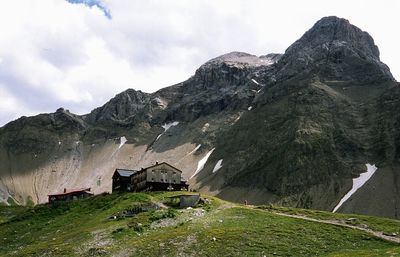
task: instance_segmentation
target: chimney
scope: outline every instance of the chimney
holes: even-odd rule
[[[158,165],[158,161],[156,161],[156,165]]]
[[[65,194],[67,190],[66,189],[65,187],[63,191]]]

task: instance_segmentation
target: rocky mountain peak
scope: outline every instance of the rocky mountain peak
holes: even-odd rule
[[[362,82],[369,81],[374,78],[378,78],[394,80],[388,67],[379,60],[379,49],[375,44],[373,38],[366,32],[353,25],[347,20],[333,16],[325,17],[320,20],[298,40],[287,49],[279,62],[280,75],[278,77],[285,78],[293,76],[300,72],[313,70],[316,73],[333,80],[350,80]],[[354,75],[364,73],[372,75],[369,77]]]
[[[379,49],[375,44],[373,39],[368,33],[363,31],[357,27],[351,24],[348,20],[334,16],[329,16],[321,19],[308,31],[304,35],[299,41],[300,43],[304,44],[308,44],[314,46],[330,44],[337,45],[347,45],[356,49],[361,53],[365,55],[379,59]]]
[[[251,67],[268,66],[276,62],[280,55],[278,54],[274,54],[257,57],[257,56],[242,52],[231,52],[226,54],[219,56],[210,60],[201,66],[200,69],[206,69],[215,67],[224,64],[230,67],[243,68]]]
[[[219,88],[224,87],[229,87],[232,85],[239,85],[245,83],[249,80],[248,76],[252,77],[252,75],[264,70],[269,70],[279,60],[282,55],[278,54],[271,54],[258,57],[258,56],[242,52],[231,52],[210,60],[198,68],[193,78],[194,84],[201,85],[207,87]]]
[[[149,101],[151,95],[138,90],[131,89],[127,89],[117,95],[104,105],[92,111],[89,115],[89,120],[92,122],[100,120],[118,120],[122,121],[135,115],[138,111],[143,109]]]

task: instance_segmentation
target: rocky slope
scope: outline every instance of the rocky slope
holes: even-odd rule
[[[369,34],[350,24],[347,20],[334,17],[324,17],[282,54],[271,54],[259,57],[244,53],[234,52],[213,59],[201,66],[191,78],[183,82],[150,94],[129,89],[119,94],[104,105],[83,116],[75,115],[61,108],[54,113],[21,118],[0,128],[0,198],[25,204],[29,200],[44,203],[47,194],[68,187],[91,186],[96,193],[110,190],[111,176],[116,167],[139,168],[160,161],[167,161],[181,169],[193,188],[231,200],[258,203],[272,202],[292,206],[328,210],[332,210],[351,188],[353,178],[366,171],[365,163],[377,164],[378,169],[371,179],[342,205],[339,211],[363,213],[393,217],[399,216],[399,134],[397,129],[400,117],[396,111],[400,107],[398,83],[393,78],[388,67],[380,61],[378,48]]]

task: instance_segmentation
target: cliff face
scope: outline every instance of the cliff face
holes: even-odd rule
[[[96,193],[111,190],[111,177],[115,168],[140,168],[158,161],[166,161],[181,169],[193,188],[232,200],[259,203],[273,202],[292,206],[331,210],[352,186],[352,178],[366,171],[365,163],[374,163],[379,167],[374,176],[343,205],[339,211],[364,213],[395,217],[400,214],[397,206],[400,202],[397,189],[400,185],[398,163],[399,136],[396,129],[400,118],[396,110],[400,107],[398,83],[394,80],[387,66],[380,61],[378,48],[370,36],[345,20],[335,17],[327,17],[320,20],[282,54],[271,54],[259,57],[241,52],[234,52],[213,59],[203,65],[188,80],[150,94],[130,89],[117,95],[107,103],[86,115],[78,116],[60,108],[56,113],[21,118],[0,128],[0,197],[24,203],[28,198],[36,202],[45,202],[47,194],[64,187],[92,187]],[[382,204],[382,198],[390,199],[387,204]]]
[[[378,144],[386,151],[396,138],[391,135],[386,139],[386,143],[376,139],[377,133],[387,134],[377,127],[378,120],[390,120],[389,115],[382,119],[381,112],[389,109],[382,106],[382,97],[386,94],[392,94],[398,87],[386,65],[380,62],[378,49],[369,35],[352,25],[346,20],[333,17],[326,17],[321,20],[302,37],[291,46],[273,67],[273,72],[267,77],[265,86],[254,100],[254,109],[239,122],[241,127],[232,133],[230,141],[222,140],[221,145],[233,146],[237,138],[242,138],[240,149],[246,148],[242,156],[245,160],[241,160],[234,164],[224,181],[229,181],[221,192],[221,196],[235,200],[244,198],[231,193],[240,189],[241,195],[256,194],[260,202],[268,200],[296,206],[331,210],[345,193],[351,189],[351,179],[366,171],[365,163],[369,162],[384,166],[388,159],[379,155]],[[394,185],[386,185],[394,189],[387,195],[393,202],[399,202]],[[239,162],[247,164],[241,169],[237,169]],[[391,213],[397,213],[396,208],[391,204]],[[369,207],[368,214],[374,214],[373,210]],[[366,210],[360,207],[353,211]],[[383,166],[378,173],[383,172]]]

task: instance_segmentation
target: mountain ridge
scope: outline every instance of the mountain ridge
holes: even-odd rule
[[[241,52],[232,52],[212,59],[198,68],[188,80],[150,93],[129,89],[118,94],[102,106],[85,115],[74,115],[61,108],[52,114],[43,114],[29,118],[21,118],[0,128],[0,197],[6,200],[10,197],[22,203],[26,202],[26,197],[36,195],[35,202],[42,202],[47,194],[61,186],[92,186],[96,193],[109,190],[111,172],[117,167],[138,168],[163,160],[171,163],[184,171],[184,177],[188,178],[193,188],[230,200],[257,203],[276,203],[291,206],[331,210],[351,187],[351,179],[365,171],[365,162],[377,163],[378,171],[363,188],[365,195],[357,194],[339,210],[392,217],[398,217],[400,200],[396,190],[400,185],[398,163],[400,135],[395,129],[400,120],[396,110],[400,103],[393,95],[397,95],[399,88],[388,67],[379,60],[379,50],[370,36],[345,20],[335,17],[324,17],[282,54],[271,54],[259,57]],[[361,200],[377,185],[387,187],[365,204]],[[377,206],[384,190],[392,202],[380,209],[369,206]],[[212,150],[203,168],[193,177],[199,163]],[[165,130],[162,125],[174,122],[178,125]],[[392,185],[385,184],[388,177],[394,177]],[[119,147],[122,136],[128,140],[123,146]],[[221,167],[215,171],[218,162]]]

